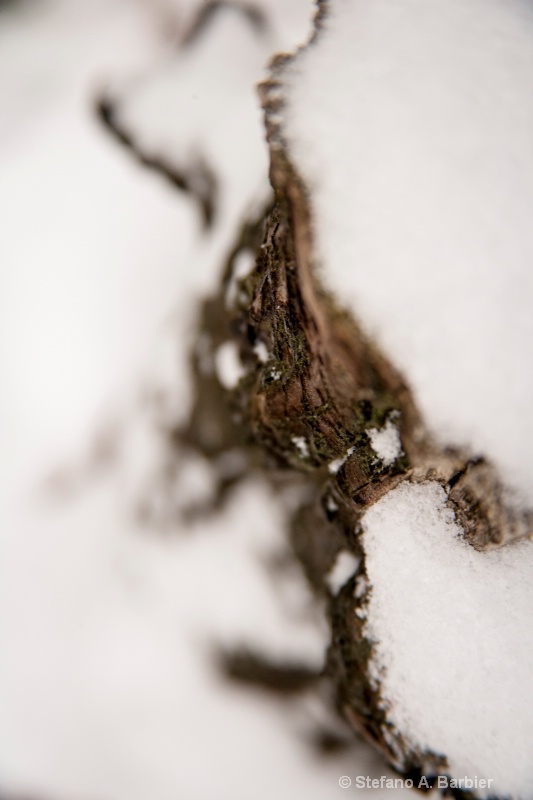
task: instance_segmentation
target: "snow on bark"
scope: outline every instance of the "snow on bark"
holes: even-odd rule
[[[343,532],[349,549],[362,559],[358,574],[333,591],[330,672],[337,679],[339,704],[346,716],[404,772],[478,776],[477,793],[533,798],[531,678],[533,641],[528,634],[533,518],[531,510],[532,370],[533,234],[528,215],[533,199],[533,14],[521,3],[404,0],[321,2],[313,39],[293,57],[278,57],[262,90],[277,203],[269,219],[246,314],[245,356],[257,338],[266,344],[279,380],[258,363],[248,409],[255,436],[287,463],[315,474],[325,515]],[[308,512],[316,527],[307,545],[296,531],[301,554],[318,586],[323,586],[336,560],[316,568],[326,550],[327,525],[321,535],[318,510]],[[352,314],[351,323],[339,308],[339,303]]]
[[[366,620],[364,634],[373,644],[374,650],[369,668],[372,684],[380,692],[388,723],[403,734],[413,747],[446,755],[450,774],[492,779],[490,794],[524,798],[533,796],[533,700],[531,690],[533,662],[533,632],[529,621],[533,600],[533,546],[525,541],[483,554],[465,544],[461,530],[446,502],[446,493],[436,483],[402,484],[366,512],[363,522],[366,573],[370,586],[358,608]]]
[[[378,457],[382,462],[384,466],[390,466],[401,454],[401,441],[399,431],[397,426],[394,422],[394,415],[392,415],[381,429],[373,428],[368,430],[368,435],[370,439],[372,447]]]
[[[520,491],[525,501],[533,488],[531,464],[533,377],[533,271],[533,232],[529,211],[533,202],[533,11],[529,4],[488,0],[438,2],[385,0],[375,2],[332,0],[326,7],[318,38],[283,70],[283,90],[286,102],[282,125],[291,160],[309,190],[318,263],[325,282],[402,371],[431,430],[444,444],[465,447],[494,461],[506,483]]]

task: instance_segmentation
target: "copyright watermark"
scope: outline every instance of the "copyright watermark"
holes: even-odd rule
[[[418,779],[405,778],[393,778],[383,775],[378,778],[367,776],[357,775],[354,780],[348,776],[339,777],[339,786],[344,789],[348,789],[353,785],[358,789],[411,789],[415,788],[428,790],[433,788],[470,790],[475,789],[491,789],[494,780],[490,778],[472,777],[453,778],[445,775],[430,777],[423,776]]]

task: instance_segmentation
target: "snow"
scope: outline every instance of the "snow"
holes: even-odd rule
[[[302,458],[308,458],[310,453],[309,452],[309,448],[307,440],[302,436],[293,436],[291,441],[294,446],[297,450],[299,454]]]
[[[250,275],[255,265],[255,254],[250,250],[244,249],[237,254],[234,260],[232,274],[227,286],[226,295],[226,306],[230,309],[234,307],[238,300],[238,296],[239,282]]]
[[[530,689],[533,666],[533,631],[530,622],[533,599],[533,548],[529,542],[516,543],[486,554],[476,551],[463,540],[441,485],[429,482],[418,485],[401,484],[368,510],[363,519],[366,574],[371,588],[362,605],[366,636],[375,643],[370,673],[380,690],[388,719],[412,746],[447,756],[451,776],[492,779],[492,793],[524,799],[533,797],[533,697]],[[365,580],[358,589],[359,598],[368,587]]]
[[[373,428],[366,431],[370,441],[372,448],[385,467],[392,465],[402,452],[401,440],[399,430],[393,419],[389,417],[384,425],[381,429]]]
[[[257,340],[253,347],[253,351],[257,358],[260,363],[264,364],[268,362],[270,357],[268,349],[264,342]]]
[[[226,341],[217,350],[215,356],[215,363],[216,373],[220,383],[225,388],[229,390],[234,389],[245,374],[245,369],[240,357],[238,345],[233,341]]]
[[[60,3],[57,10],[59,40],[71,27],[74,38],[83,36],[84,46],[70,52],[77,81],[56,85],[54,72],[48,79],[45,69],[42,80],[54,99],[44,108],[39,105],[32,121],[5,138],[0,154],[0,212],[3,222],[0,249],[0,356],[2,364],[0,438],[10,481],[1,481],[0,492],[9,504],[15,491],[13,480],[38,481],[47,470],[87,448],[95,430],[127,414],[142,378],[158,330],[174,314],[173,336],[188,340],[194,317],[191,299],[205,290],[213,274],[213,265],[195,242],[195,214],[186,201],[136,165],[112,142],[91,115],[91,89],[104,64],[114,65],[121,53],[137,49],[141,33],[123,9],[122,17],[114,4],[102,3],[99,15],[92,9],[90,27],[82,10],[63,19]],[[183,348],[172,368],[173,379],[181,385],[181,412],[184,418],[188,406],[187,355]],[[18,67],[26,71],[31,52],[21,51],[11,64],[12,87],[17,85]],[[197,247],[196,271],[183,269],[193,247]],[[37,5],[34,36],[37,40],[41,10]],[[51,21],[45,16],[42,23],[48,36]],[[35,73],[44,54],[36,51]]]
[[[433,433],[446,445],[462,445],[495,461],[504,480],[520,491],[527,504],[533,485],[531,446],[533,439],[533,313],[533,229],[530,218],[533,193],[533,5],[515,0],[375,0],[331,0],[319,36],[283,71],[282,86],[287,101],[283,129],[292,158],[310,191],[319,263],[325,283],[349,307],[394,364],[402,370]]]
[[[247,797],[247,784],[261,776],[254,796],[267,798],[287,784],[319,797],[312,774],[305,775],[305,760],[295,730],[298,706],[286,718],[280,707],[225,687],[213,673],[209,656],[214,645],[248,644],[277,657],[303,659],[320,666],[324,644],[320,628],[308,618],[306,594],[300,585],[300,605],[289,610],[276,600],[260,558],[280,545],[283,529],[282,516],[262,486],[245,485],[225,514],[182,531],[188,537],[147,537],[144,530],[124,516],[119,478],[96,482],[71,503],[18,515],[16,525],[9,519],[2,549],[0,602],[2,609],[0,632],[4,654],[0,671],[0,699],[2,704],[0,773],[4,790],[18,788],[60,797],[130,798],[217,797]],[[263,752],[278,765],[275,775],[266,774]],[[335,768],[321,778],[322,790],[334,782]]]
[[[20,2],[14,14],[13,4],[3,3],[0,10],[0,141],[4,149],[8,146],[16,146],[17,136],[60,104],[66,93],[79,90],[83,85],[87,93],[92,93],[98,85],[110,72],[123,78],[131,72],[146,69],[160,49],[157,18],[149,3],[136,5],[110,0],[49,0],[45,3]],[[99,37],[101,47],[95,48],[95,37]],[[104,16],[108,22],[104,29],[101,22]]]
[[[352,446],[346,451],[344,455],[338,458],[333,460],[329,463],[328,468],[330,474],[336,474],[346,461],[353,453],[355,450],[355,446]]]
[[[326,581],[332,594],[336,595],[348,580],[353,576],[357,569],[359,564],[359,560],[354,554],[347,550],[341,550],[337,556],[333,565],[326,577]]]

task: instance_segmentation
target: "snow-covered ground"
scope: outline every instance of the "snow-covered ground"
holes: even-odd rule
[[[390,775],[378,758],[363,745],[319,761],[307,742],[324,711],[312,697],[283,702],[226,684],[214,668],[212,646],[247,643],[276,656],[320,666],[327,635],[319,611],[311,606],[300,574],[291,572],[283,587],[273,583],[263,563],[271,554],[283,552],[284,514],[265,486],[253,481],[242,486],[219,517],[177,527],[164,535],[141,521],[136,507],[162,456],[156,421],[145,398],[164,389],[166,417],[183,421],[190,401],[187,359],[197,300],[215,284],[221,255],[233,236],[241,195],[210,234],[204,236],[194,202],[139,165],[100,126],[93,113],[94,94],[110,79],[120,82],[172,57],[171,43],[162,35],[161,9],[178,25],[191,16],[192,3],[109,0],[21,0],[0,10],[0,724],[0,792],[58,800],[266,800],[275,797],[311,800],[351,795],[339,786],[340,776]],[[266,192],[266,160],[255,97],[250,88],[248,117],[258,136],[250,145],[243,138],[231,158],[255,152],[247,177]],[[176,489],[184,494],[209,491],[209,466],[199,461]],[[309,10],[291,2],[291,17],[305,35]],[[202,86],[221,78],[206,52]],[[271,2],[273,29],[282,25],[281,3]]]

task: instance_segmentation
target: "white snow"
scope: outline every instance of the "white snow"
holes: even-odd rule
[[[447,756],[452,776],[493,778],[493,793],[520,798],[533,798],[533,695],[530,688],[533,669],[533,628],[530,621],[533,604],[533,546],[530,542],[516,543],[488,553],[477,552],[466,543],[447,503],[444,489],[434,482],[419,485],[403,484],[389,493],[365,513],[363,521],[366,572],[371,587],[363,615],[366,619],[365,635],[375,642],[372,670],[374,681],[379,683],[388,718],[413,746]]]
[[[227,287],[226,294],[226,306],[230,309],[235,305],[238,298],[238,288],[239,282],[250,274],[255,264],[255,252],[245,249],[238,253],[234,260],[232,275]]]
[[[329,493],[326,498],[326,506],[327,510],[331,513],[338,511],[339,507],[333,496]]]
[[[215,354],[215,363],[216,373],[219,381],[223,387],[229,390],[234,389],[245,374],[245,369],[240,357],[238,345],[233,341],[226,341],[217,350]]]
[[[9,8],[5,2],[0,9],[1,44],[0,49],[0,140],[3,147],[16,146],[17,138],[28,126],[49,115],[50,111],[61,103],[66,93],[79,90],[83,85],[87,94],[92,93],[108,73],[124,77],[132,72],[146,69],[160,51],[159,21],[151,1],[143,5],[113,0],[48,0],[44,3],[18,3],[18,9]],[[99,37],[101,47],[97,51],[94,46],[95,37]],[[107,25],[102,29],[102,20],[105,16]]]
[[[445,443],[464,445],[495,460],[504,479],[527,495],[533,488],[531,463],[533,384],[533,228],[530,211],[533,205],[533,4],[516,0],[333,0],[317,39],[285,70],[284,91],[288,104],[284,127],[292,157],[310,190],[320,261],[325,282],[346,303],[396,366],[402,370],[431,429]]]
[[[372,448],[385,467],[390,466],[402,453],[401,439],[398,427],[393,418],[389,417],[385,424],[381,429],[373,428],[368,430],[367,432]]]
[[[309,457],[309,448],[307,440],[302,436],[292,436],[292,442],[298,451],[300,456],[303,458]]]
[[[327,584],[332,594],[336,595],[342,587],[354,574],[359,564],[359,559],[351,552],[347,550],[341,550],[337,556],[333,565],[326,577]]]
[[[268,362],[270,357],[267,346],[261,340],[257,340],[254,345],[253,350],[259,362],[264,364]]]
[[[346,451],[344,455],[338,458],[331,461],[328,465],[328,469],[331,474],[336,474],[350,456],[351,456],[355,449],[355,446],[352,446]]]

